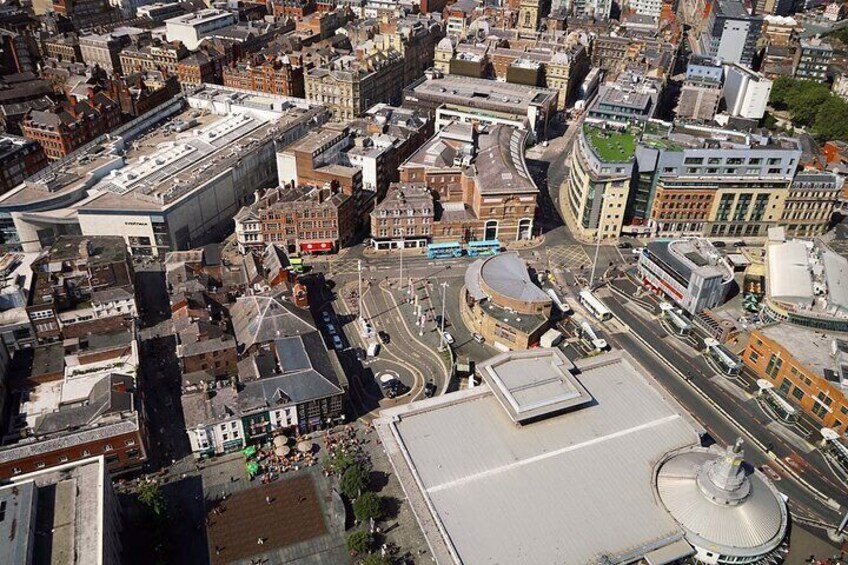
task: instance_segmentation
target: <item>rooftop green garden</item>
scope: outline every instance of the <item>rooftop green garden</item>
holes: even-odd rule
[[[588,141],[601,161],[608,162],[625,162],[630,160],[633,156],[635,152],[637,138],[636,134],[629,130],[623,131],[606,130],[589,125],[584,125],[584,132]]]

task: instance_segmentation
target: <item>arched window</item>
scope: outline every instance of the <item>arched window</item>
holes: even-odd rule
[[[517,240],[527,240],[531,239],[532,235],[532,218],[523,218],[518,222]]]
[[[498,220],[488,220],[485,225],[484,240],[494,240],[498,238]]]

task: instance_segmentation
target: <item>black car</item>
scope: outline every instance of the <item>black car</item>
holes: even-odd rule
[[[713,240],[712,245],[717,248],[722,248],[726,247],[726,243],[723,241],[714,241]]]
[[[424,394],[426,398],[431,398],[436,394],[437,388],[435,384],[431,382],[427,382],[424,387]]]
[[[626,241],[622,241],[616,246],[620,249],[628,249],[632,248],[632,244],[631,243]]]
[[[745,247],[746,247],[746,243],[743,241],[737,241],[733,243],[733,246],[738,248]]]
[[[437,326],[441,327],[443,322],[442,317],[441,315],[436,315],[435,317],[435,321]],[[448,327],[450,326],[449,321],[445,316],[444,323],[444,327]]]
[[[399,380],[395,379],[381,387],[384,391],[385,396],[390,399],[392,399],[402,395],[409,391],[409,388],[403,383]]]
[[[390,343],[390,337],[388,333],[384,331],[378,331],[378,336],[380,340],[383,345],[386,345]]]

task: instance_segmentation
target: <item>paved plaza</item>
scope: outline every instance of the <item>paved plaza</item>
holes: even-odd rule
[[[345,513],[341,500],[333,490],[333,483],[323,475],[318,466],[301,469],[278,481],[263,485],[257,480],[250,482],[243,476],[243,459],[234,458],[213,469],[204,469],[204,483],[207,505],[207,524],[210,560],[212,564],[239,563],[249,564],[253,559],[265,563],[296,563],[301,564],[346,563],[350,560],[344,544]]]

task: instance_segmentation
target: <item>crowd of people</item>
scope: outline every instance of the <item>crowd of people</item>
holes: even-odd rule
[[[328,455],[331,459],[338,456],[351,456],[355,461],[360,461],[368,458],[363,449],[363,447],[371,440],[359,437],[357,428],[350,423],[345,426],[331,430],[325,430],[323,436],[324,447]],[[324,465],[324,475],[328,477],[334,475],[336,471],[332,465]],[[370,426],[365,433],[367,434],[371,432]]]
[[[280,455],[277,451],[278,447],[272,442],[258,446],[254,460],[260,465],[260,472],[258,476],[263,484],[268,484],[280,478],[282,474],[292,471],[296,471],[303,467],[311,467],[317,463],[317,458],[314,452],[314,444],[310,439],[299,437],[295,439],[295,447],[285,449],[286,455]],[[310,449],[306,451],[297,448],[302,444],[310,444]]]

